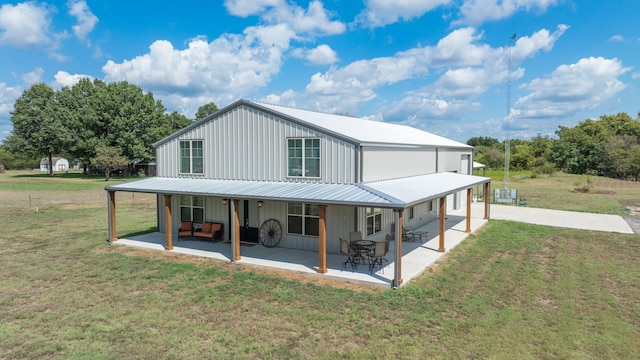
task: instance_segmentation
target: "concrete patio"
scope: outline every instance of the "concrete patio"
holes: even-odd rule
[[[296,250],[277,247],[268,248],[259,244],[252,246],[241,246],[241,259],[236,263],[254,266],[292,271],[356,283],[390,288],[394,275],[395,243],[391,241],[389,253],[385,256],[389,261],[384,268],[376,268],[373,273],[369,272],[368,265],[360,264],[356,270],[348,266],[344,270],[342,266],[347,257],[340,254],[327,254],[327,263],[328,273],[318,275],[318,253],[314,251]],[[449,212],[445,225],[445,253],[437,252],[439,225],[437,219],[415,230],[428,232],[427,239],[424,243],[404,241],[402,245],[402,276],[404,286],[470,235],[464,232],[466,225],[466,208]],[[178,241],[174,240],[172,253],[231,261],[231,247],[230,243],[182,239]],[[136,247],[151,250],[164,251],[165,235],[157,232],[120,239],[112,244]],[[488,222],[481,217],[483,213],[480,209],[484,204],[472,204],[471,231],[475,231]]]

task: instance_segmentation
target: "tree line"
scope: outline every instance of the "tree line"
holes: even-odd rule
[[[623,112],[613,115],[604,115],[597,119],[587,119],[572,127],[560,126],[555,132],[556,138],[538,135],[530,140],[510,139],[510,170],[532,170],[537,173],[550,174],[559,171],[574,174],[596,175],[636,181],[640,178],[640,111],[635,120]],[[504,155],[505,143],[491,137],[472,137],[466,143],[474,147],[474,160],[484,164],[491,169],[504,169]]]
[[[200,107],[192,120],[175,111],[168,114],[161,101],[155,100],[151,92],[145,92],[138,86],[124,82],[106,83],[100,80],[84,78],[74,85],[56,91],[44,83],[32,85],[16,100],[11,116],[14,129],[0,146],[0,163],[8,169],[35,167],[41,157],[48,157],[51,165],[53,156],[65,156],[73,162],[82,164],[86,173],[89,166],[100,167],[108,178],[110,170],[132,168],[133,162],[148,162],[155,159],[153,143],[190,124],[218,111],[217,105],[211,102]],[[627,114],[604,115],[597,119],[587,119],[572,127],[559,126],[554,138],[538,135],[530,140],[510,139],[510,170],[527,170],[548,174],[558,171],[576,174],[600,175],[614,178],[639,180],[640,176],[640,112],[635,120]],[[504,143],[493,137],[471,137],[466,143],[474,147],[474,159],[492,169],[504,169]]]
[[[56,91],[44,83],[34,84],[17,99],[11,112],[13,130],[0,147],[0,162],[10,169],[33,167],[40,158],[48,156],[50,165],[52,156],[63,156],[83,165],[85,173],[92,166],[105,165],[102,170],[113,169],[114,163],[130,165],[134,162],[148,162],[156,159],[152,144],[174,132],[217,111],[217,106],[212,102],[199,107],[194,120],[175,111],[168,114],[160,100],[155,100],[153,94],[125,81],[111,83],[85,78],[70,87],[64,87]],[[109,164],[101,164],[110,158]]]

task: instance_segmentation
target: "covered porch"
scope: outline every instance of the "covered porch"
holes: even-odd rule
[[[345,272],[352,272],[354,278],[360,281],[378,279],[377,284],[395,288],[403,285],[409,279],[420,273],[450,248],[455,246],[470,233],[482,225],[489,217],[489,202],[484,200],[481,221],[472,221],[472,186],[483,184],[487,193],[490,185],[490,178],[450,173],[436,173],[427,175],[363,184],[280,183],[197,179],[151,178],[130,183],[108,186],[108,230],[110,243],[136,244],[140,246],[189,253],[196,250],[210,253],[207,257],[219,256],[220,260],[265,266],[269,264],[281,269],[289,269],[291,260],[305,253],[314,259],[310,262],[299,260],[297,271],[308,271],[330,277],[343,277]],[[334,205],[393,209],[395,229],[391,236],[393,241],[386,256],[388,261],[387,266],[371,274],[366,270],[351,271],[351,269],[341,270],[345,256],[327,252],[327,239],[326,208]],[[318,205],[319,211],[317,251],[277,248],[241,247],[238,209],[239,199],[263,199],[269,201],[310,203]],[[172,227],[173,219],[171,203],[172,195],[194,195],[230,198],[232,218],[230,244],[220,248],[200,249],[184,246],[173,240]],[[136,239],[119,239],[116,233],[116,212],[115,191],[146,192],[164,196],[164,211],[159,209],[158,216],[164,213],[165,232],[146,237],[147,241]],[[438,219],[413,230],[428,232],[426,243],[413,247],[412,243],[402,241],[404,211],[412,205],[438,199]],[[458,217],[455,212],[447,212],[447,196],[462,191],[466,193],[466,206],[460,207],[465,211]],[[353,229],[340,229],[346,236]],[[193,244],[196,248],[202,244]]]
[[[343,269],[342,265],[346,259],[345,255],[327,254],[326,259],[327,273],[318,274],[318,253],[314,251],[279,248],[268,248],[258,244],[247,244],[242,246],[242,258],[235,263],[251,266],[277,269],[324,277],[359,284],[384,287],[390,287],[394,282],[395,251],[396,247],[393,240],[386,258],[390,261],[381,269],[376,267],[372,274],[366,265],[360,265],[354,271],[349,265]],[[440,224],[437,219],[415,230],[428,232],[426,241],[402,241],[402,274],[405,284],[422,273],[439,259],[460,243],[470,234],[467,230],[466,207],[448,213],[444,226],[445,252],[438,252],[440,237]],[[208,258],[228,262],[232,262],[232,248],[230,243],[182,239],[178,242],[174,242],[172,253]],[[129,246],[148,250],[165,251],[165,233],[155,232],[126,238],[120,238],[114,245]],[[482,227],[487,221],[484,217],[484,203],[471,203],[471,233]]]

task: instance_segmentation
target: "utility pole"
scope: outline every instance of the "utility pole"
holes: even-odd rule
[[[510,135],[511,109],[511,48],[513,43],[516,39],[516,34],[513,34],[510,38],[508,49],[508,68],[507,91],[507,102],[506,125],[505,154],[504,171],[504,181],[505,197],[510,197],[509,180],[510,156]]]

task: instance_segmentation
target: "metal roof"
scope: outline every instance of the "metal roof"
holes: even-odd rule
[[[476,185],[491,182],[490,178],[472,175],[467,175],[448,172],[442,172],[431,174],[397,179],[365,184],[360,186],[368,188],[379,193],[386,194],[393,197],[397,203],[401,204],[407,207],[427,200],[440,198],[449,194],[470,188]]]
[[[256,102],[248,102],[250,103],[290,117],[302,122],[351,138],[362,144],[386,144],[465,148],[472,148],[471,146],[409,126],[342,115],[325,113],[278,105]]]
[[[293,182],[275,182],[173,178],[155,177],[119,184],[107,186],[105,190],[198,196],[208,196],[235,199],[247,199],[324,204],[331,204],[386,208],[403,208],[424,201],[433,199],[483,183],[490,182],[490,178],[452,173],[437,173],[427,175],[363,184],[336,184]]]
[[[472,149],[472,146],[421,130],[409,126],[348,116],[325,113],[245,100],[238,100],[208,117],[186,127],[153,144],[156,147],[217,117],[242,105],[270,113],[275,115],[318,130],[360,145],[375,145],[380,144],[398,146],[421,146]]]

